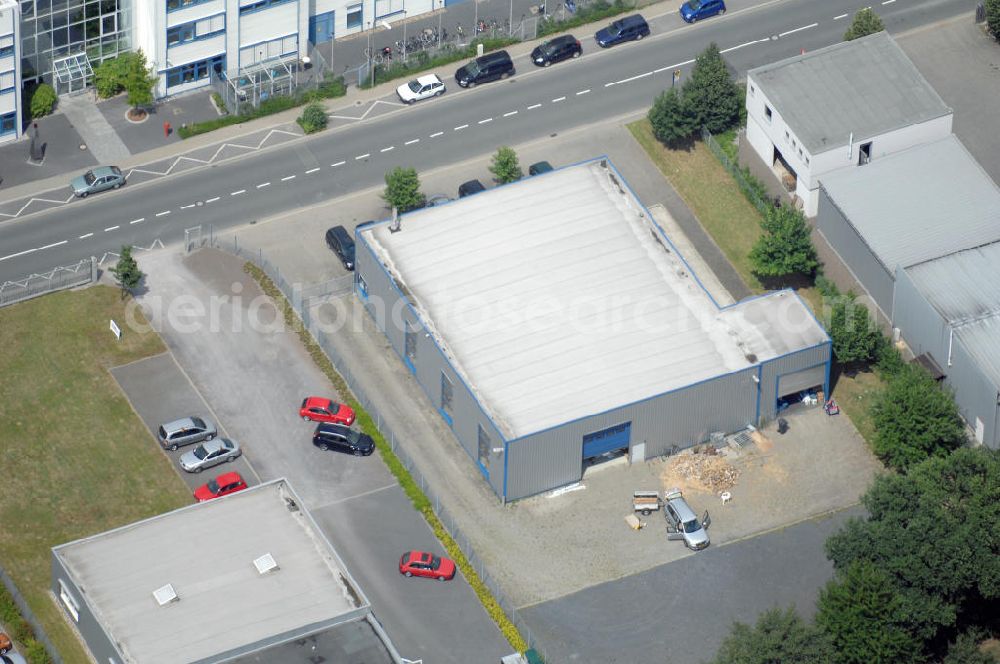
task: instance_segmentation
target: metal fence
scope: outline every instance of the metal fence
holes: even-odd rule
[[[98,262],[95,256],[72,265],[57,267],[46,273],[34,274],[20,280],[0,282],[0,307],[11,305],[29,299],[53,292],[96,282],[98,277]]]
[[[764,186],[759,183],[751,180],[752,176],[745,172],[735,160],[731,159],[708,129],[703,127],[701,136],[704,142],[732,176],[748,199],[758,210],[763,215],[767,215],[774,207],[774,202],[760,193]]]
[[[544,652],[538,648],[530,628],[519,614],[515,605],[506,595],[490,573],[486,564],[476,553],[470,540],[461,529],[458,522],[444,506],[438,493],[427,480],[404,446],[405,437],[398,436],[385,419],[375,401],[370,398],[355,375],[347,368],[348,364],[334,345],[331,335],[321,330],[319,325],[314,322],[310,310],[312,305],[325,298],[347,295],[353,292],[353,277],[346,277],[304,287],[289,282],[274,263],[268,259],[262,250],[240,245],[235,237],[231,240],[221,240],[209,232],[201,246],[212,246],[254,263],[264,271],[288,300],[306,328],[343,378],[357,400],[370,415],[379,431],[429,500],[435,513],[505,613],[532,647],[544,658]]]
[[[210,85],[221,98],[226,111],[235,115],[248,114],[260,107],[262,102],[275,97],[296,95],[318,88],[324,81],[329,70],[326,61],[317,49],[310,44],[307,57],[300,60],[297,56],[272,58],[234,70],[223,72],[210,71]]]
[[[63,661],[25,599],[21,594],[13,580],[9,576],[4,569],[0,568],[0,580],[12,598],[21,615],[33,630],[35,640],[42,644],[48,654],[52,664],[62,664]]]

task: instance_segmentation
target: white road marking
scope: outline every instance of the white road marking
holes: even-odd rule
[[[881,3],[883,5],[888,5],[893,3],[897,0],[886,0]]]
[[[653,72],[647,72],[642,74],[631,77],[626,79],[620,80],[615,83],[620,84],[631,82],[639,79],[644,78],[653,74]]]
[[[168,215],[172,212],[169,210],[165,211],[159,212],[154,216],[158,217]]]
[[[527,107],[527,110],[532,110],[541,107],[542,104],[538,103],[540,104],[535,104]]]
[[[734,46],[720,51],[720,54],[724,53],[728,53],[760,42],[767,41],[771,41],[768,39],[762,39],[760,40],[755,40]]]
[[[489,118],[482,120],[478,121],[477,125],[478,124],[480,125],[485,124],[491,122],[492,122],[493,118]]]
[[[779,37],[783,37],[792,34],[805,30],[818,26],[818,23],[814,23],[809,25],[798,28],[778,34]]]
[[[609,82],[604,85],[605,88],[610,87],[616,84],[613,82]]]
[[[116,225],[116,226],[109,227],[104,229],[104,232],[108,232],[113,231],[119,229],[119,226]]]
[[[36,252],[39,249],[35,248],[6,256],[0,258],[0,261],[6,260],[12,258]]]
[[[453,131],[458,131],[466,128],[470,125],[467,124],[466,124],[454,127]]]
[[[664,67],[654,70],[654,74],[669,70],[677,69],[678,68],[695,62],[695,59],[685,61],[670,66]],[[733,48],[740,48],[745,45],[751,44],[757,42],[747,42],[749,43]]]
[[[360,155],[355,157],[355,160],[361,160],[370,157],[370,153],[366,153],[362,155]]]
[[[79,239],[85,239],[93,236],[95,234],[93,233],[87,233],[87,234],[79,236]]]
[[[190,204],[188,205],[184,205],[179,208],[181,209],[186,209],[195,207],[195,204]]]
[[[443,131],[439,131],[429,136],[431,138],[437,137],[443,135],[444,132]]]
[[[246,192],[245,188],[237,191],[231,192],[230,196],[235,196],[240,195]]]
[[[68,240],[64,240],[62,241],[43,246],[38,249],[39,251],[59,246],[63,245],[68,243]]]
[[[263,183],[256,185],[256,188],[259,189],[269,186],[270,186],[271,182],[267,182]]]
[[[319,171],[321,169],[318,167],[310,169],[304,172],[307,174],[311,174]]]
[[[291,180],[296,178],[296,176],[295,175],[291,175],[281,178],[281,180],[282,182]]]
[[[567,98],[564,96],[562,97],[556,98],[551,100],[551,103],[557,103],[565,100]]]
[[[345,164],[347,162],[343,161],[339,161],[331,165],[333,167],[338,167]]]
[[[138,218],[129,222],[132,225],[143,222],[145,220],[144,216],[143,218]]]
[[[849,15],[845,13],[846,14],[842,14],[835,17],[834,18],[833,20],[839,20],[847,17]]]
[[[211,203],[219,200],[221,198],[219,197],[214,197],[212,198],[208,199],[204,202],[208,203]]]
[[[576,94],[577,96],[584,95],[592,91],[590,90],[592,89],[587,89],[579,91]]]
[[[390,151],[394,149],[394,146],[389,146],[389,147],[381,149],[380,152],[381,153],[389,152]]]
[[[404,145],[409,145],[417,143],[421,140],[419,138],[417,139],[413,139],[404,143]]]
[[[513,111],[503,114],[503,117],[509,117],[517,114],[519,112],[515,110],[516,111]]]

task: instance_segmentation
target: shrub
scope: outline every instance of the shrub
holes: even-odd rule
[[[128,70],[129,54],[124,53],[117,57],[104,60],[94,69],[94,85],[100,98],[109,98],[121,92],[125,89],[126,74]]]
[[[685,100],[676,88],[671,88],[660,94],[656,99],[648,114],[648,118],[654,135],[658,140],[667,146],[673,148],[681,146],[691,140],[697,130],[697,126],[686,104]]]
[[[523,172],[519,164],[516,152],[510,147],[503,146],[498,149],[497,153],[493,156],[491,165],[489,169],[498,184],[505,184],[519,180],[523,176]]]
[[[425,202],[425,196],[420,190],[420,183],[418,175],[415,169],[411,168],[396,167],[385,174],[385,180],[386,186],[382,196],[390,207],[395,207],[399,213],[405,212],[422,207]]]
[[[820,264],[815,249],[811,241],[810,230],[802,212],[790,206],[784,205],[768,210],[761,222],[764,233],[760,236],[750,252],[750,257],[755,273],[763,277],[782,277],[797,274],[811,276]]]
[[[712,664],[812,664],[831,661],[834,655],[831,643],[826,635],[801,619],[792,607],[784,611],[774,607],[762,613],[753,627],[739,622],[734,624],[729,635],[723,642]]]
[[[213,101],[218,109],[222,114],[227,115],[228,113],[228,109],[223,99],[219,93],[214,92],[210,95]]]
[[[302,115],[296,120],[306,134],[314,133],[325,129],[328,121],[328,117],[324,106],[316,101],[307,105],[303,110]]]
[[[844,36],[844,40],[848,41],[879,32],[885,29],[880,17],[869,6],[855,13],[851,24]]]
[[[45,83],[40,83],[32,89],[29,105],[29,111],[32,118],[39,118],[50,114],[53,110],[57,98],[53,88],[49,85]]]
[[[990,32],[996,39],[1000,40],[1000,0],[985,0],[985,10],[987,27]]]

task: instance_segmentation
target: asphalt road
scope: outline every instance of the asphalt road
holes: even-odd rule
[[[148,246],[157,238],[166,243],[181,240],[185,228],[210,224],[219,229],[242,225],[274,214],[380,184],[386,171],[399,164],[425,170],[482,154],[484,159],[500,145],[522,142],[615,117],[642,112],[670,82],[670,72],[678,68],[687,73],[695,57],[712,40],[720,46],[731,66],[742,76],[746,69],[840,41],[852,13],[866,4],[865,0],[781,0],[751,7],[748,3],[732,2],[728,14],[689,27],[672,14],[652,19],[653,35],[645,40],[601,51],[590,37],[583,39],[585,56],[547,69],[537,69],[523,58],[516,60],[518,74],[511,79],[463,91],[450,78],[448,95],[410,107],[397,107],[390,97],[375,107],[366,120],[287,145],[102,194],[58,208],[0,224],[0,283],[116,249],[125,244]],[[932,23],[973,8],[969,0],[891,0],[877,8],[890,32]]]

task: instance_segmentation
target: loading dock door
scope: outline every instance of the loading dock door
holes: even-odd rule
[[[823,385],[825,381],[825,371],[826,365],[823,364],[803,370],[779,376],[778,383],[777,396],[779,399],[786,396],[796,394],[807,389]]]
[[[630,442],[630,429],[631,423],[627,422],[607,429],[584,435],[583,440],[583,459],[590,459],[611,451],[628,447]]]

